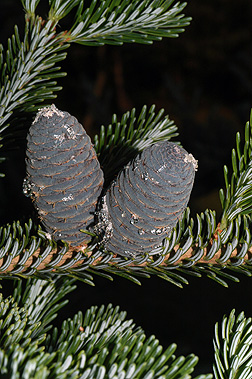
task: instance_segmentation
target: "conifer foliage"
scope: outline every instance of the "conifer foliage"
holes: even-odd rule
[[[218,220],[214,211],[208,209],[192,218],[188,207],[182,214],[178,223],[156,248],[147,247],[140,254],[123,257],[115,257],[105,250],[95,233],[91,234],[92,240],[87,250],[70,250],[66,239],[56,245],[33,219],[22,225],[17,220],[9,225],[2,225],[0,231],[1,271],[2,275],[31,275],[39,273],[49,275],[52,270],[69,273],[77,276],[90,283],[94,280],[89,272],[101,274],[105,277],[111,278],[111,274],[122,275],[138,283],[138,276],[146,277],[157,275],[179,286],[188,282],[186,274],[197,276],[204,274],[227,287],[226,279],[237,281],[235,271],[251,276],[252,270],[249,257],[251,213],[250,201],[251,193],[251,121],[245,127],[245,140],[244,147],[239,133],[237,134],[236,147],[232,152],[233,172],[231,178],[225,165],[224,170],[226,191],[220,190],[220,197],[224,212]],[[13,37],[9,39],[5,48],[1,45],[1,54],[0,133],[4,148],[10,137],[14,137],[16,132],[24,127],[23,120],[29,112],[37,110],[46,101],[50,100],[56,96],[55,92],[59,90],[56,80],[64,74],[56,64],[66,58],[66,48],[73,42],[85,45],[98,45],[107,43],[120,44],[125,42],[150,43],[161,38],[177,36],[190,21],[182,12],[186,4],[171,1],[135,0],[131,2],[115,0],[99,2],[95,0],[90,2],[89,7],[81,0],[58,1],[54,0],[48,2],[48,13],[44,18],[35,13],[40,1],[23,0],[22,4],[25,12],[25,28],[23,38],[15,26]],[[176,127],[162,109],[156,114],[154,105],[148,109],[145,105],[140,112],[135,109],[125,113],[120,120],[114,114],[111,124],[106,127],[102,126],[100,134],[94,139],[94,147],[102,168],[105,180],[104,189],[106,189],[122,168],[152,143],[158,143],[164,140],[168,141],[178,135]],[[64,17],[72,15],[72,26],[63,32],[57,25]],[[87,241],[91,238],[86,236],[82,239]],[[82,233],[86,232],[85,224]]]
[[[100,238],[95,229],[87,231],[87,223],[73,222],[73,232],[60,228],[61,219],[54,220],[54,206],[48,211],[48,201],[39,196],[33,184],[43,190],[47,184],[29,180],[40,170],[41,156],[37,158],[30,139],[28,176],[25,186],[26,194],[30,191],[40,212],[43,227],[34,219],[23,224],[18,220],[0,227],[0,277],[15,278],[13,294],[7,298],[0,294],[0,372],[2,378],[83,378],[145,378],[190,379],[198,359],[193,355],[175,357],[176,345],[172,344],[165,351],[154,336],[147,338],[141,328],[135,327],[133,320],[126,320],[126,313],[111,305],[99,308],[95,307],[64,321],[61,328],[52,327],[52,322],[66,302],[63,298],[74,289],[74,280],[78,278],[93,286],[95,274],[111,280],[118,275],[139,284],[139,279],[155,275],[180,287],[187,282],[188,274],[198,277],[206,275],[226,287],[228,280],[238,281],[235,272],[252,276],[251,247],[251,207],[252,185],[251,177],[252,117],[245,127],[245,142],[237,132],[235,147],[232,152],[232,169],[224,168],[225,189],[220,191],[222,210],[221,218],[217,219],[215,211],[207,209],[193,218],[186,207],[196,165],[191,156],[186,162],[190,167],[190,187],[179,213],[178,222],[172,222],[168,234],[157,243],[146,245],[136,254],[120,254],[115,243],[113,249]],[[66,58],[66,51],[72,42],[91,47],[106,44],[139,43],[150,44],[165,37],[177,37],[191,21],[182,12],[187,4],[168,0],[92,0],[87,3],[81,0],[48,0],[48,11],[46,15],[39,15],[36,10],[41,0],[21,0],[25,18],[23,36],[16,25],[13,34],[4,45],[0,46],[0,132],[2,155],[7,144],[14,140],[18,132],[23,131],[27,114],[34,115],[43,106],[52,107],[51,103],[60,88],[56,80],[65,75],[57,63]],[[141,155],[153,153],[153,146],[162,146],[167,143],[182,152],[178,141],[169,141],[178,136],[177,128],[163,110],[156,112],[154,105],[149,108],[145,106],[141,110],[131,109],[120,118],[114,114],[110,125],[101,127],[100,134],[94,137],[94,148],[86,137],[97,169],[103,169],[92,204],[92,214],[99,197],[104,176],[103,196],[119,172],[125,172],[128,162],[135,162]],[[251,319],[246,319],[242,312],[237,318],[234,311],[228,317],[224,317],[220,333],[217,323],[214,344],[215,352],[214,375],[216,379],[233,378],[252,378],[251,369]],[[73,18],[69,29],[62,31],[58,23],[65,17]],[[60,200],[56,211],[60,214],[62,204],[73,200],[70,192]],[[56,187],[56,193],[49,192],[49,200],[59,199]],[[200,375],[197,379],[210,379],[212,374]],[[46,144],[46,137],[38,132],[39,140]],[[94,173],[93,167],[87,174],[86,180]],[[73,157],[69,155],[64,163],[68,164]],[[52,227],[52,221],[57,223],[56,231]],[[57,143],[64,142],[55,137]],[[130,187],[128,183],[120,189]],[[70,216],[76,214],[70,209]]]
[[[69,379],[141,378],[190,378],[199,359],[193,354],[175,357],[176,345],[172,344],[164,350],[154,335],[147,337],[142,329],[126,318],[126,313],[111,305],[98,307],[93,306],[84,313],[80,311],[71,319],[64,320],[60,328],[53,327],[52,323],[58,312],[68,301],[62,298],[75,288],[73,279],[54,278],[51,282],[38,279],[30,279],[26,284],[24,289],[21,280],[16,283],[13,296],[5,298],[0,294],[0,326],[1,330],[0,351],[0,377],[36,379],[46,378],[57,379]],[[199,379],[209,379],[213,376],[210,374],[197,377]]]

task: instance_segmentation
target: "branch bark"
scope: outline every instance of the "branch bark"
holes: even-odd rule
[[[68,251],[60,257],[60,248],[51,250],[42,260],[41,258],[46,249],[38,249],[24,261],[24,255],[19,255],[12,259],[8,255],[0,259],[0,275],[10,275],[14,271],[24,275],[32,269],[36,271],[47,269],[51,272],[64,269],[64,265],[72,261],[72,263],[69,267],[70,269],[84,265],[93,254],[90,252],[86,251],[87,245],[76,247],[69,247]],[[218,260],[222,257],[225,251],[225,247],[217,251],[213,258],[209,259],[205,259],[210,247],[211,246],[205,248],[203,255],[200,259],[196,260],[195,264],[199,264],[201,263],[215,265],[213,264],[218,264]],[[239,257],[239,249],[234,249],[228,258],[226,262],[222,262],[223,266],[229,261],[236,258],[240,258],[245,262],[252,257],[252,248],[251,246],[244,257]],[[195,250],[194,248],[190,247],[185,254],[184,254],[174,263],[174,267],[180,265],[185,261],[193,257]],[[160,266],[165,267],[172,253],[176,253],[180,246],[176,245],[171,253],[167,254]],[[136,264],[129,260],[129,264],[124,266],[124,268],[131,267],[144,267],[148,265],[146,261],[141,264]],[[99,264],[103,260],[103,256],[93,261],[89,266],[92,268]],[[57,257],[57,264],[53,263]],[[116,264],[115,262],[111,261],[110,264]],[[112,256],[116,258],[116,255]]]

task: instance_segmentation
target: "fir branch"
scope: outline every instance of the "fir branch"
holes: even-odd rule
[[[52,281],[44,281],[37,279],[30,280],[26,283],[25,290],[22,286],[22,281],[15,282],[15,287],[13,295],[5,300],[1,294],[0,327],[1,331],[0,350],[3,355],[3,350],[9,351],[7,355],[11,355],[15,350],[16,344],[19,344],[20,349],[22,350],[32,346],[32,350],[45,339],[45,334],[51,327],[50,323],[57,315],[57,311],[65,305],[68,301],[61,301],[66,294],[74,289],[73,283],[73,279],[63,280],[59,278]],[[6,362],[2,361],[0,366]],[[3,371],[1,366],[0,372]]]
[[[25,26],[25,34],[23,42],[21,42],[17,26],[15,29],[15,33],[8,42],[8,48],[6,52],[2,48],[1,53],[1,60],[2,64],[0,67],[2,73],[1,78],[0,107],[0,134],[8,127],[7,122],[14,110],[30,111],[35,110],[45,101],[55,97],[54,92],[62,89],[57,84],[54,79],[65,75],[65,73],[59,72],[60,68],[54,65],[59,61],[66,57],[66,53],[61,51],[68,47],[68,44],[62,45],[61,40],[55,36],[55,25],[50,21],[45,23],[41,18],[37,17],[34,19],[27,20]]]
[[[13,296],[16,300],[17,304],[27,310],[27,317],[34,323],[38,323],[38,326],[35,331],[31,334],[31,338],[40,338],[41,335],[51,329],[52,325],[51,324],[53,320],[57,317],[57,312],[67,304],[69,300],[62,300],[68,293],[73,291],[76,287],[74,284],[74,279],[69,279],[52,276],[52,280],[48,281],[37,279],[33,280],[29,279],[26,284],[23,293],[20,289],[20,285],[15,288]]]
[[[134,0],[130,2],[123,0],[107,0],[101,1],[93,0],[89,8],[83,9],[83,3],[79,2],[79,6],[75,16],[75,22],[71,29],[66,34],[67,40],[86,45],[98,45],[109,44],[120,45],[125,42],[148,43],[162,39],[162,37],[177,37],[191,21],[191,17],[185,17],[181,14],[187,3],[177,3],[173,5],[174,0],[162,0],[158,1],[154,0]]]
[[[236,149],[232,149],[232,164],[233,172],[229,175],[227,166],[224,166],[224,175],[226,190],[220,189],[220,195],[223,211],[221,220],[220,229],[226,228],[230,221],[234,219],[238,214],[243,215],[251,215],[252,211],[251,203],[252,195],[252,161],[251,157],[252,151],[252,113],[251,111],[250,120],[246,123],[245,130],[245,139],[244,146],[242,146],[240,133],[238,132],[236,136]]]
[[[6,299],[1,295],[0,324],[0,374],[4,377],[24,377],[28,379],[41,378],[55,379],[102,378],[141,378],[146,377],[171,379],[175,378],[190,378],[198,359],[194,354],[179,357],[175,357],[176,345],[172,344],[165,351],[153,335],[147,338],[142,329],[134,325],[133,320],[126,320],[126,312],[121,312],[118,306],[113,309],[112,305],[90,308],[84,314],[80,311],[71,319],[64,320],[61,329],[55,328],[49,333],[49,328],[45,327],[54,317],[56,311],[62,307],[61,299],[68,292],[73,290],[72,280],[64,279],[51,282],[34,279],[28,281],[23,289],[21,280],[16,287],[13,295]],[[200,376],[201,379],[209,379],[213,376],[209,374]],[[46,309],[42,309],[47,298]]]
[[[252,322],[251,318],[246,318],[243,312],[236,316],[235,315],[235,311],[233,310],[228,317],[224,316],[221,327],[216,322],[214,344],[215,356],[215,363],[213,367],[214,375],[216,379],[228,378],[233,379],[243,378],[252,379]]]
[[[252,243],[250,228],[251,223],[247,216],[239,216],[225,234],[225,239],[219,233],[215,234],[216,217],[214,212],[207,210],[195,219],[190,217],[190,212],[188,208],[182,218],[169,237],[164,240],[161,247],[137,257],[128,258],[117,256],[105,251],[98,245],[95,237],[92,245],[75,248],[62,245],[48,240],[47,234],[36,228],[31,221],[22,228],[19,222],[1,229],[2,248],[0,252],[0,274],[3,278],[7,276],[28,277],[33,275],[50,278],[52,274],[66,274],[79,279],[90,285],[94,285],[94,275],[98,275],[113,281],[113,276],[118,275],[139,284],[141,279],[148,278],[154,275],[180,287],[188,283],[188,275],[199,277],[205,275],[223,285],[227,287],[227,280],[239,281],[236,275],[241,273],[252,277],[251,255],[252,251],[250,247]],[[19,245],[18,241],[23,241]]]
[[[28,280],[25,286],[21,281],[16,282],[13,295],[6,299],[1,295],[0,326],[1,333],[0,348],[0,368],[1,378],[6,376],[11,377],[42,378],[57,377],[50,374],[50,370],[54,373],[63,369],[61,363],[50,363],[54,360],[56,353],[45,354],[45,348],[41,345],[46,338],[46,334],[52,326],[48,325],[57,315],[57,311],[65,305],[68,301],[61,301],[64,296],[75,288],[72,279],[56,279],[52,281],[43,281],[38,279]],[[66,370],[66,375],[60,377],[65,378],[77,378],[71,374],[76,370],[71,370]]]

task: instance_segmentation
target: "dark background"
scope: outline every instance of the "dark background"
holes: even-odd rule
[[[65,61],[59,64],[69,75],[58,82],[64,87],[54,102],[61,110],[66,110],[76,116],[91,136],[98,132],[101,124],[108,125],[114,112],[120,115],[134,107],[140,110],[144,104],[151,105],[155,103],[158,111],[162,107],[178,125],[181,144],[199,160],[199,168],[189,206],[194,213],[209,208],[220,211],[218,191],[223,185],[223,164],[230,164],[231,149],[235,144],[235,135],[238,130],[243,135],[244,126],[249,117],[252,104],[252,32],[251,28],[252,4],[250,0],[241,0],[233,2],[229,0],[190,0],[184,13],[194,19],[178,39],[165,39],[150,46],[131,44],[126,44],[120,47],[106,46],[96,48],[72,45]],[[79,310],[84,310],[91,305],[112,303],[119,306],[145,330],[147,335],[155,334],[165,348],[174,341],[178,344],[177,354],[195,353],[200,359],[196,373],[210,372],[213,361],[212,341],[214,324],[235,307],[238,313],[243,309],[247,316],[252,316],[251,294],[252,278],[241,277],[241,283],[230,283],[228,290],[206,278],[198,279],[190,278],[190,284],[182,290],[158,278],[143,280],[141,288],[127,280],[116,278],[112,283],[103,279],[95,278],[96,287],[92,288],[79,282],[78,289],[70,297],[70,305],[60,312],[59,320],[70,317]],[[0,198],[1,204],[1,218],[4,223],[19,219],[27,220],[31,211],[31,203],[22,195],[22,183],[24,175],[24,148],[21,143],[21,148],[9,153],[9,159],[4,165],[7,175],[1,182]],[[23,26],[23,12],[19,0],[0,0],[1,41],[5,44],[12,32],[14,23]]]

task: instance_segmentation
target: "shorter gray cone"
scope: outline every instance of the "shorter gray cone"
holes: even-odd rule
[[[174,143],[166,141],[162,141],[154,144],[145,149],[120,172],[115,180],[110,186],[103,197],[99,206],[98,219],[95,229],[102,239],[106,249],[120,255],[131,256],[150,251],[161,245],[164,238],[168,236],[177,223],[188,203],[194,182],[195,172],[197,168],[197,161],[181,147]]]

